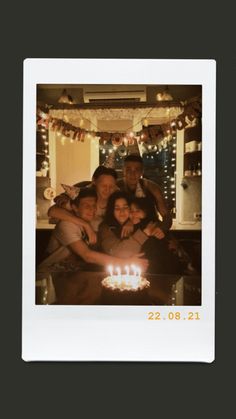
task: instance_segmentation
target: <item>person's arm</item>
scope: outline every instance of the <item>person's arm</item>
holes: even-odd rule
[[[127,264],[127,259],[115,257],[91,250],[82,240],[80,240],[70,244],[69,247],[72,251],[74,253],[80,256],[84,261],[88,263],[92,263],[100,265],[105,266],[105,267],[111,264],[116,265],[123,267]],[[143,270],[147,269],[148,265],[147,259],[140,259],[141,254],[139,255],[134,255],[133,258],[129,259],[129,263],[137,265],[138,264]]]
[[[123,239],[128,237],[132,234],[134,230],[134,226],[131,220],[128,220],[122,228],[121,235],[121,239]]]
[[[164,232],[168,231],[171,228],[172,224],[172,217],[170,212],[167,207],[166,203],[161,190],[159,186],[153,182],[149,180],[145,179],[144,183],[149,192],[154,196],[156,203],[158,211],[162,217],[161,228]]]
[[[118,257],[130,257],[135,254],[140,252],[141,248],[143,244],[148,238],[148,237],[144,232],[139,229],[130,237],[122,240],[117,237],[114,233],[106,224],[101,226],[99,233],[99,241],[102,248],[105,252],[111,255],[114,255]]]
[[[57,205],[54,205],[48,209],[48,216],[56,219],[62,221],[67,221],[79,226],[83,228],[88,236],[89,242],[91,244],[95,244],[97,240],[97,238],[96,234],[90,225],[86,222],[80,218],[76,216],[73,212],[63,208],[58,207]]]

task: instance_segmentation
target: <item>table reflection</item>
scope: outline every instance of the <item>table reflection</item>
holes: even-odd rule
[[[50,272],[37,275],[36,286],[36,304],[73,305],[105,305],[102,296],[102,287],[101,282],[108,275],[104,272],[98,272],[78,271],[76,272]],[[148,300],[142,301],[138,304],[130,304],[133,305],[168,305],[172,306],[193,305],[201,305],[201,276],[162,275],[155,275],[145,274],[146,278],[150,281],[150,286],[147,291],[148,295]],[[124,304],[118,301],[117,304]]]

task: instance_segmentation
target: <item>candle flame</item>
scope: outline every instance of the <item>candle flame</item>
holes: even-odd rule
[[[141,270],[139,266],[132,264],[131,266],[127,265],[123,268],[123,274],[120,266],[113,268],[112,264],[107,267],[108,272],[111,275],[103,280],[103,284],[109,288],[113,289],[126,290],[130,290],[135,291],[147,287],[150,283],[146,279],[141,277]]]
[[[107,269],[111,277],[112,275],[113,277],[113,266],[111,265],[109,265]]]

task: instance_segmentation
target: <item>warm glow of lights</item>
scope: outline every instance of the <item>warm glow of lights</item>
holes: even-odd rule
[[[135,291],[143,289],[150,286],[150,282],[145,279],[141,277],[141,270],[138,266],[134,265],[128,266],[127,264],[124,268],[125,273],[122,273],[121,267],[116,267],[113,271],[113,265],[108,265],[107,269],[109,273],[109,276],[103,279],[102,283],[105,287],[113,290],[117,289],[121,291]]]
[[[126,275],[129,276],[130,271],[129,266],[125,266]]]
[[[113,266],[111,265],[108,266],[108,271],[111,277],[112,275],[113,277]]]

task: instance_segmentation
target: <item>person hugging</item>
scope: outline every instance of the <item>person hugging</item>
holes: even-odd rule
[[[42,272],[49,269],[61,269],[62,266],[65,270],[68,270],[72,262],[76,264],[78,269],[93,270],[99,270],[99,266],[106,267],[110,264],[114,265],[116,264],[122,267],[127,262],[127,258],[113,256],[97,251],[91,243],[85,229],[80,225],[78,225],[71,221],[65,221],[61,220],[57,224],[52,234],[52,236],[47,249],[48,256],[40,265],[37,272]],[[77,196],[70,200],[71,207],[74,217],[79,217],[82,221],[91,225],[96,215],[97,203],[97,194],[94,188],[82,188],[77,191]],[[144,258],[140,259],[139,256],[134,255],[131,261],[131,263],[141,266],[145,270],[147,266],[147,262]]]
[[[102,251],[108,254],[118,257],[124,257],[128,258],[136,255],[145,257],[149,261],[149,266],[148,270],[150,273],[163,274],[179,273],[182,268],[177,258],[172,254],[168,248],[168,243],[166,239],[157,239],[155,230],[157,218],[155,206],[151,204],[149,200],[145,197],[141,198],[130,197],[126,192],[119,191],[112,194],[109,198],[104,220],[99,229],[98,238]],[[133,230],[128,237],[122,237],[122,231],[127,223],[133,224]]]
[[[169,248],[168,239],[165,237],[160,240],[155,236],[155,228],[157,220],[157,216],[155,206],[147,198],[143,197],[139,198],[135,197],[130,202],[130,219],[134,226],[134,232],[141,229],[150,237],[142,244],[141,250],[149,261],[149,272],[159,274],[179,274],[183,272],[183,267],[179,259]]]

